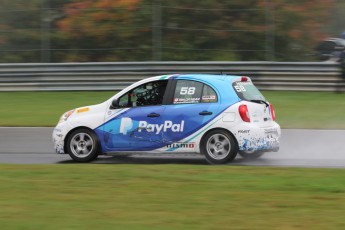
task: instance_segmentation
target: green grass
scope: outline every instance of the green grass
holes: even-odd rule
[[[0,126],[55,126],[60,116],[66,111],[78,107],[99,103],[104,101],[111,97],[116,92],[0,92]],[[321,92],[263,92],[266,97],[273,103],[276,109],[277,119],[278,123],[284,128],[307,128],[330,129],[345,129],[345,121],[344,117],[345,111],[345,94],[340,94]]]
[[[100,103],[108,99],[116,93],[112,92],[107,92],[91,91],[89,92],[0,92],[0,102],[1,106],[0,115],[0,126],[55,126],[63,113],[67,111],[78,107]]]
[[[283,128],[304,128],[327,129],[345,129],[345,93],[339,94],[327,92],[274,92],[264,92],[264,94],[269,101],[274,105],[276,111],[277,121]]]
[[[343,169],[318,169],[245,167],[181,165],[82,165],[0,165],[0,219],[1,229],[74,229],[201,229],[345,229],[345,178]]]

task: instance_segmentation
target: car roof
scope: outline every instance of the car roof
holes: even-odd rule
[[[233,80],[239,77],[239,76],[228,75],[208,74],[182,74],[177,76],[178,79],[183,78],[204,80],[208,81],[209,80],[223,80],[228,79]]]
[[[164,75],[150,78],[150,80],[155,80],[155,79],[159,80],[170,79],[178,79],[195,80],[199,80],[207,82],[212,82],[216,80],[225,81],[233,81],[237,80],[242,77],[240,76],[231,75],[219,74],[173,74],[169,75]]]

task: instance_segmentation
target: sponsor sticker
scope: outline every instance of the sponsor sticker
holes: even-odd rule
[[[272,128],[270,129],[265,129],[265,134],[271,134],[278,135],[278,130],[276,128]]]
[[[182,143],[176,142],[178,143],[174,143],[166,145],[166,148],[170,148],[168,149],[172,148],[177,149],[179,148],[192,149],[195,147],[195,143],[193,142],[186,143]]]
[[[202,102],[215,102],[216,100],[216,96],[214,95],[205,95],[203,96],[202,97]]]
[[[85,107],[85,108],[78,109],[77,112],[78,113],[88,112],[90,109],[89,107]]]
[[[199,103],[200,99],[201,98],[175,98],[174,100],[174,104],[178,104],[191,103]]]
[[[173,132],[183,132],[184,128],[184,120],[181,121],[181,123],[174,123],[171,121],[170,120],[166,120],[165,122],[164,120],[164,124],[151,124],[146,121],[139,121],[139,124],[138,131],[141,132],[143,128],[144,129],[148,132],[153,132],[156,134],[163,132],[161,131],[166,132],[169,130],[171,130]]]
[[[155,134],[159,134],[163,132],[169,132],[167,131],[176,132],[182,132],[184,131],[184,127],[185,121],[181,119],[180,123],[175,123],[169,120],[165,120],[163,124],[152,124],[147,122],[149,121],[138,121],[138,126],[134,128],[134,123],[132,119],[128,117],[125,117],[121,118],[120,128],[119,132],[125,135],[132,129],[135,128],[139,131],[137,132],[141,132],[144,130],[151,133],[151,132]]]
[[[251,131],[249,130],[238,130],[238,133],[247,134]]]
[[[206,96],[202,96],[202,100],[215,100],[216,99],[215,95],[204,95]]]

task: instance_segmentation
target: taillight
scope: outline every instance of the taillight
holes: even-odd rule
[[[250,118],[248,109],[247,105],[240,105],[239,108],[239,113],[241,117],[244,122],[250,122]]]
[[[275,114],[274,108],[272,104],[270,104],[270,110],[271,116],[273,121],[275,121],[275,117],[276,119]]]
[[[241,78],[241,82],[247,82],[248,80],[248,78],[243,76]]]

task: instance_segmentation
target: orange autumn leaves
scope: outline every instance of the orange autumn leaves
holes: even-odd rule
[[[135,19],[135,11],[141,2],[141,0],[118,0],[114,1],[110,0],[99,0],[97,1],[84,1],[67,4],[64,8],[65,17],[61,20],[57,22],[57,26],[61,31],[73,36],[86,36],[98,38],[107,37],[110,32],[118,27],[122,27],[125,24],[129,24]],[[125,32],[123,35],[126,36]]]

